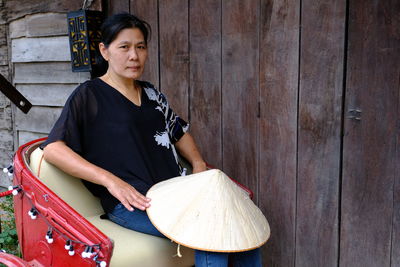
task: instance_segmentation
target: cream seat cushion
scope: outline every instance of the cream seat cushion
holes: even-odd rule
[[[188,248],[181,247],[182,258],[174,257],[177,252],[177,245],[169,240],[133,231],[122,227],[108,220],[100,219],[100,217],[104,212],[100,204],[100,200],[91,194],[79,179],[73,177],[63,172],[54,166],[46,162],[42,157],[43,153],[41,149],[37,148],[32,153],[30,157],[30,166],[32,173],[39,177],[41,181],[63,200],[110,238],[114,241],[114,250],[110,265],[114,267],[130,267],[134,266],[147,267],[161,267],[190,266],[194,266],[194,251]],[[37,174],[40,168],[40,175]]]

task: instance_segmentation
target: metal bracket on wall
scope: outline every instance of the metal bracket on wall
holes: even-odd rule
[[[348,112],[350,115],[346,118],[353,119],[359,121],[361,121],[361,116],[362,110],[360,109],[349,109]]]
[[[0,74],[0,91],[23,112],[26,114],[27,113],[28,113],[32,106],[32,104],[7,80],[4,76]]]

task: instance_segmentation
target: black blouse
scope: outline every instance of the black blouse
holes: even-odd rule
[[[174,143],[179,140],[188,129],[188,124],[176,115],[169,106],[165,97],[148,82],[138,82],[142,88],[141,106],[137,106],[118,91],[98,78],[81,84],[71,95],[67,101],[59,118],[55,124],[42,148],[48,144],[59,140],[63,141],[74,151],[90,162],[109,171],[133,186],[136,190],[145,195],[151,186],[161,181],[184,174],[184,170],[179,165]],[[111,195],[105,187],[87,181],[83,181],[86,186],[94,195],[99,197],[105,212],[109,212],[120,202]]]

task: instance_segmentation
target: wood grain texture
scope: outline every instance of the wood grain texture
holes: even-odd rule
[[[68,34],[68,30],[67,15],[64,13],[48,13],[44,14],[37,14],[26,16],[26,37],[36,37],[51,36],[66,35]]]
[[[14,78],[13,82],[17,84],[20,83],[33,83],[80,83],[86,81],[90,76],[87,72],[73,73],[71,70],[71,64],[68,62],[46,62],[44,63],[20,63],[14,64],[15,71]]]
[[[189,119],[188,105],[189,71],[189,48],[188,5],[188,1],[184,0],[172,0],[168,1],[159,1],[159,27],[160,49],[160,88],[166,95],[173,110],[180,116],[186,120]]]
[[[27,132],[25,131],[18,131],[18,143],[17,145],[18,147],[33,140],[40,138],[45,137],[49,134],[45,133]]]
[[[393,206],[394,211],[393,212],[393,222],[391,252],[391,267],[400,266],[400,179],[398,174],[400,173],[400,87],[398,93],[397,112],[398,130],[395,138],[397,139],[396,144],[396,153],[394,159],[395,163],[395,178],[393,200],[394,201]],[[400,31],[397,39],[400,43]],[[400,27],[400,25],[397,24],[397,27]]]
[[[0,66],[0,74],[4,76],[7,80],[11,80],[10,79],[9,75],[10,77],[9,69],[8,65],[2,65],[4,66]]]
[[[8,59],[8,49],[7,45],[4,45],[0,46],[0,65],[8,65],[9,60]]]
[[[223,135],[223,170],[230,175],[247,186],[256,193],[254,199],[257,204],[258,196],[258,185],[257,181],[258,173],[258,154],[259,150],[258,135],[259,120],[258,115],[259,88],[258,45],[258,33],[259,1],[244,1],[237,0],[233,1],[222,1],[222,101]]]
[[[3,94],[0,94],[0,129],[12,130],[13,126],[12,115],[11,107],[11,103],[9,99]]]
[[[7,21],[7,10],[6,10],[4,2],[2,2],[0,8],[0,24],[5,24]]]
[[[49,133],[53,126],[56,121],[61,113],[62,108],[43,107],[35,106],[30,111],[27,115],[16,109],[15,118],[15,126],[16,130],[20,130],[32,132],[43,133]]]
[[[396,148],[394,157],[392,159],[394,167],[393,209],[393,227],[392,232],[391,255],[391,267],[400,266],[400,175],[399,177],[400,171],[400,79],[396,86],[395,69],[391,69],[391,77],[389,87],[393,86],[394,91],[393,100],[397,99],[397,113],[396,118],[397,118],[392,131],[396,140]],[[400,46],[400,19],[398,15],[400,12],[400,2],[391,1],[389,8],[391,10],[389,18],[391,18],[391,23],[388,38],[392,44],[392,48],[389,56],[391,57],[389,67],[397,68],[397,74],[399,71],[400,54],[398,50]],[[397,86],[397,94],[396,92],[396,88]],[[394,111],[395,107],[393,107]]]
[[[30,14],[52,12],[66,12],[82,8],[83,1],[79,0],[58,1],[48,0],[27,0],[22,3],[20,0],[7,0],[5,2],[4,9],[7,11],[3,18],[0,18],[0,24],[2,21],[9,21],[17,19]],[[89,9],[101,10],[101,0],[94,0],[92,5]]]
[[[13,134],[11,130],[4,129],[0,129],[0,149],[11,150],[13,150]]]
[[[295,265],[296,181],[297,112],[299,37],[299,22],[300,10],[299,1],[285,1],[263,0],[261,4],[260,33],[260,92],[261,99],[260,142],[260,163],[259,196],[260,207],[269,221],[271,229],[271,238],[263,248],[264,266],[281,266],[289,267]]]
[[[400,6],[398,1],[386,1],[378,2],[372,0],[349,2],[349,35],[346,102],[345,109],[346,113],[344,143],[342,201],[342,215],[340,243],[341,250],[340,261],[340,266],[391,266],[391,252],[395,258],[397,253],[393,248],[398,248],[399,239],[393,239],[392,228],[398,229],[398,217],[393,222],[394,207],[398,207],[398,203],[394,203],[394,196],[398,199],[398,192],[394,193],[394,181],[399,179],[399,174],[395,172],[399,165],[399,160],[396,154],[396,144],[398,140],[399,128],[398,108],[399,102],[399,83],[400,61],[399,16]],[[352,109],[359,109],[360,113],[354,112],[348,112]],[[358,116],[360,120],[348,117]]]
[[[130,7],[131,13],[135,15],[149,23],[151,27],[151,34],[150,39],[148,43],[148,57],[143,75],[140,79],[148,81],[155,85],[159,89],[159,51],[158,40],[159,36],[158,29],[158,0],[130,0]]]
[[[330,2],[304,0],[302,4],[302,19],[300,65],[299,110],[298,133],[298,172],[297,195],[296,242],[296,266],[337,266],[338,257],[339,193],[341,146],[341,127],[342,105],[343,72],[346,2],[345,0]]]
[[[8,45],[7,44],[7,35],[8,25],[0,25],[0,46]]]
[[[20,19],[12,21],[9,25],[10,29],[10,38],[29,37],[37,37],[66,35],[68,35],[67,21],[67,17],[65,13],[41,13],[39,14],[28,15]]]
[[[59,37],[28,38],[20,38],[12,40],[11,46],[12,48],[11,59],[13,63],[22,62],[38,62],[61,61],[67,61],[71,60],[70,50],[69,43],[69,38],[66,36],[61,36]]]
[[[113,1],[109,0],[111,1],[107,1],[107,7],[108,15],[117,14],[117,13],[126,12],[130,13],[130,1],[128,0],[121,0]]]
[[[27,33],[26,26],[26,17],[19,19],[13,21],[9,23],[9,35],[11,39],[22,37],[25,37]]]
[[[203,156],[207,161],[218,168],[222,168],[222,133],[221,124],[222,120],[221,109],[221,18],[221,0],[197,0],[190,3],[190,105],[191,132],[194,136]]]
[[[69,96],[78,85],[79,84],[17,84],[17,90],[29,100],[32,104],[36,106],[47,106],[60,107],[64,106],[66,101]]]

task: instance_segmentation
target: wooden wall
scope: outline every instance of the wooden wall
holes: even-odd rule
[[[400,81],[400,2],[396,0],[374,1],[264,0],[104,0],[108,14],[127,11],[146,19],[152,26],[152,38],[150,42],[150,56],[144,77],[165,92],[175,110],[191,123],[191,129],[205,158],[211,163],[250,187],[255,193],[255,201],[266,215],[271,225],[271,238],[263,248],[264,266],[378,266],[400,266]],[[23,6],[16,0],[0,0],[0,69],[34,105],[28,116],[13,110],[6,99],[0,98],[0,162],[4,164],[4,157],[21,143],[48,133],[68,95],[78,83],[86,79],[89,75],[71,73],[66,35],[65,11],[78,9],[82,1],[27,0]],[[100,9],[100,0],[92,2]]]
[[[264,266],[400,266],[400,185],[399,181],[400,165],[400,97],[399,93],[400,53],[400,2],[395,0],[380,1],[264,0],[167,0],[109,0],[107,7],[109,14],[128,11],[145,19],[152,25],[153,33],[150,43],[150,57],[145,78],[158,86],[167,96],[176,111],[191,122],[191,130],[207,160],[250,187],[255,193],[255,201],[267,216],[271,226],[272,237],[263,248]]]
[[[66,13],[42,13],[40,14],[28,15],[10,23],[11,62],[13,63],[14,74],[13,81],[16,87],[33,105],[32,109],[26,115],[14,107],[14,119],[15,143],[16,147],[36,138],[42,137],[47,135],[61,112],[62,107],[68,97],[80,82],[84,81],[91,76],[87,73],[72,73],[71,68],[69,46],[69,41],[67,35]]]
[[[11,102],[4,95],[0,93],[0,167],[5,167],[9,165],[12,161],[12,157],[14,149],[13,132],[12,111]],[[4,0],[0,0],[0,73],[7,79],[11,80],[9,68],[9,51],[7,34],[8,30],[8,27],[6,19],[5,2]],[[7,174],[0,172],[0,186],[6,186],[10,185],[11,180]]]
[[[67,32],[65,12],[82,8],[82,0],[55,1],[51,0],[0,0],[0,73],[12,82],[17,81],[18,87],[29,99],[33,99],[34,108],[28,116],[19,113],[4,95],[0,93],[0,167],[8,166],[12,160],[13,153],[20,143],[36,137],[45,136],[56,118],[56,114],[62,106],[71,90],[80,80],[69,81],[57,80],[57,76],[50,76],[52,65],[62,76],[62,72],[69,72],[68,63],[70,59],[66,49],[69,45],[66,36]],[[11,184],[10,177],[0,172],[0,186],[7,187]],[[101,9],[101,0],[92,0],[90,9]],[[42,71],[42,81],[37,80],[39,71]],[[62,49],[60,53],[56,53],[57,49]],[[65,63],[62,69],[59,63]],[[52,107],[45,111],[44,107]],[[36,61],[41,63],[35,66]]]

